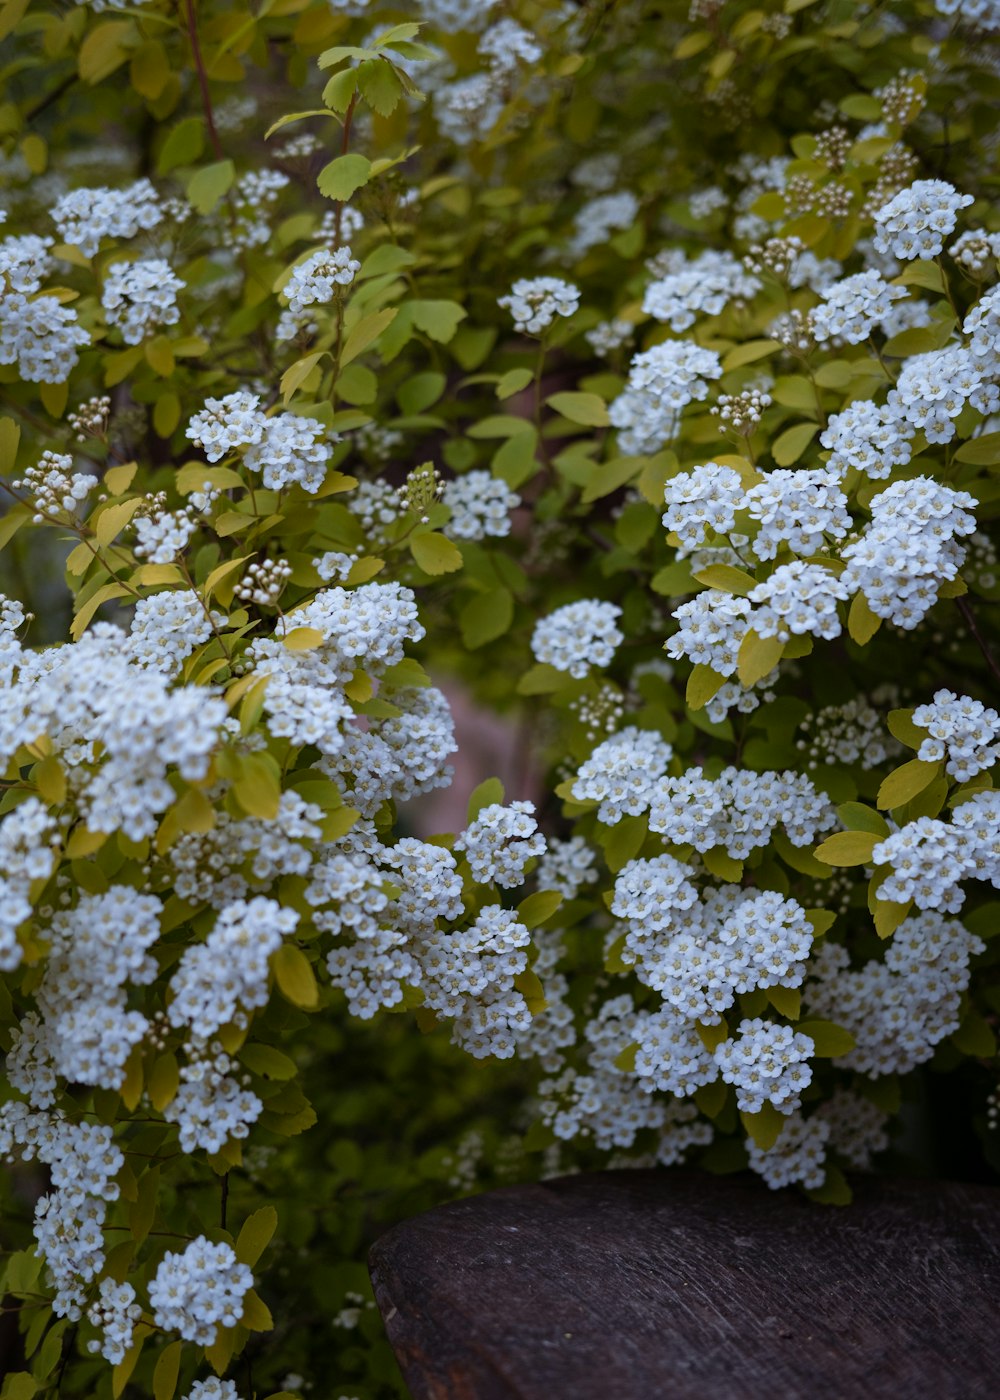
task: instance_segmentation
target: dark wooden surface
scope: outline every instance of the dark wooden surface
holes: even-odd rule
[[[859,1179],[855,1203],[846,1209],[817,1206],[790,1192],[771,1192],[755,1179],[633,1171],[578,1176],[507,1189],[447,1204],[397,1226],[377,1241],[369,1257],[375,1295],[413,1400],[804,1400],[993,1400],[1000,1385],[1000,1190],[966,1185]]]

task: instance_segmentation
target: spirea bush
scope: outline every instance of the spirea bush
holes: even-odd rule
[[[4,0],[0,324],[0,463],[5,489],[0,620],[0,1043],[7,1057],[0,1148],[9,1166],[4,1210],[7,1400],[43,1395],[227,1399],[400,1394],[364,1281],[365,1243],[388,1221],[474,1185],[612,1162],[743,1170],[837,1205],[913,1116],[927,1067],[951,1075],[988,1142],[996,1047],[1000,829],[996,523],[1000,485],[1000,214],[993,171],[1000,143],[1000,9],[989,0],[541,3],[534,0],[299,0],[52,4]],[[426,800],[452,780],[455,697],[506,722],[518,790],[478,772],[462,830],[438,833]]]

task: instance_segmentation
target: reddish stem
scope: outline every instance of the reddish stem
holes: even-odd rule
[[[218,161],[224,159],[224,153],[216,127],[206,71],[198,37],[194,0],[184,0],[187,18],[187,30],[199,83],[203,108],[211,145]]]

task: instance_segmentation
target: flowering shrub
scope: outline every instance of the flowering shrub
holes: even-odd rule
[[[610,1161],[742,1170],[838,1204],[888,1141],[921,1066],[953,1071],[991,1132],[1000,848],[996,521],[1000,459],[1000,211],[987,170],[1000,138],[997,6],[984,3],[594,3],[338,0],[48,5],[5,0],[4,227],[0,241],[0,460],[9,506],[0,523],[6,597],[0,609],[0,1043],[7,1057],[0,1150],[10,1164],[4,1290],[21,1327],[2,1395],[233,1397],[400,1393],[364,1289],[363,1245],[381,1223],[474,1184]],[[429,828],[427,798],[452,780],[455,685],[513,721],[521,789],[482,773],[459,832]]]

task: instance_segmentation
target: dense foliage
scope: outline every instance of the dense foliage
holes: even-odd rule
[[[4,227],[0,232],[1,575],[0,1043],[6,1055],[0,1150],[9,1163],[3,1206],[6,1400],[49,1395],[199,1400],[401,1394],[367,1289],[363,1251],[378,1228],[461,1189],[611,1161],[744,1170],[839,1205],[903,1124],[903,1149],[927,1168],[919,1109],[932,1070],[994,1161],[1000,828],[996,526],[1000,448],[999,10],[994,0],[547,3],[530,0],[154,0],[124,5],[6,1],[2,5]],[[441,835],[434,825],[457,748],[452,711],[500,717],[506,786],[483,770],[460,792],[464,829]]]

